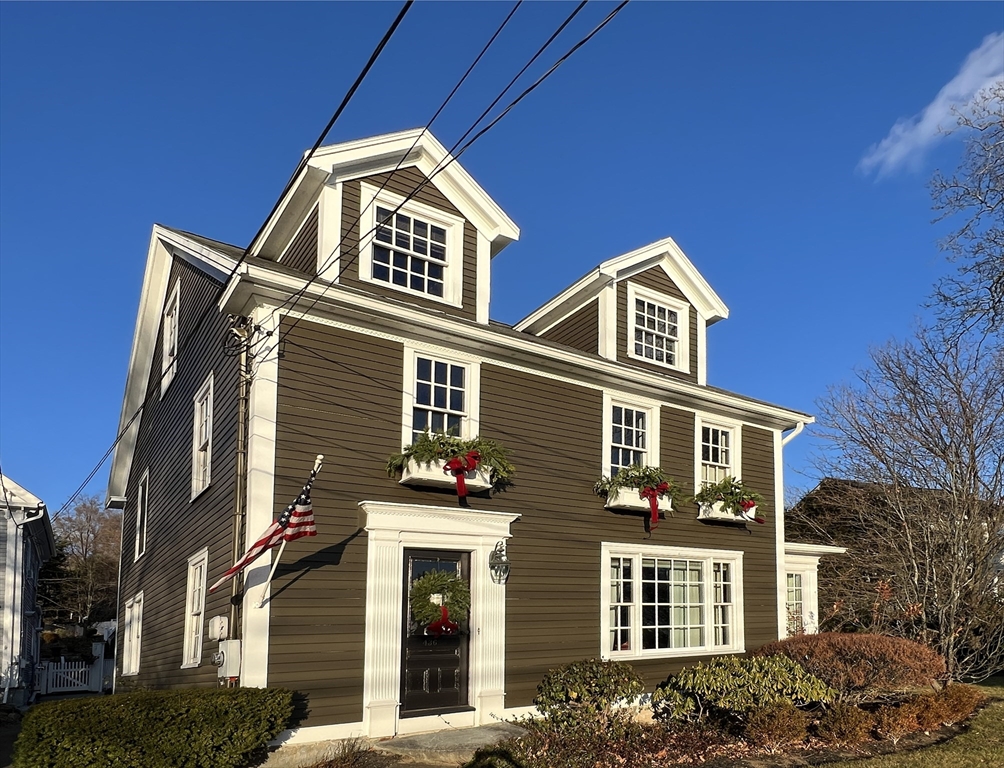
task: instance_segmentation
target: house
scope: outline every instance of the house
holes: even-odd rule
[[[2,623],[0,651],[0,684],[3,688],[3,703],[25,706],[35,690],[35,677],[40,657],[40,634],[42,623],[37,597],[40,567],[56,552],[52,529],[45,503],[7,476],[0,475],[0,507],[5,522],[0,527],[0,568],[3,574],[3,585],[0,594],[0,619]]]
[[[409,131],[319,148],[242,260],[243,249],[161,225],[153,228],[107,501],[124,509],[117,688],[216,685],[218,674],[244,686],[286,686],[306,695],[305,719],[291,741],[400,734],[479,724],[530,711],[538,683],[548,668],[595,656],[630,661],[652,686],[674,670],[710,656],[748,652],[783,635],[787,627],[782,448],[812,417],[708,385],[708,327],[729,316],[726,306],[671,238],[607,260],[513,327],[489,319],[491,262],[520,237],[517,226],[430,133]],[[698,507],[684,502],[650,531],[645,512],[610,511],[592,489],[597,479],[631,464],[658,465],[691,493],[705,482],[735,476],[762,495],[763,525],[698,518]],[[386,474],[385,462],[428,428],[496,439],[510,449],[517,471],[515,486],[504,493],[476,492],[462,504],[452,480],[437,469],[402,483]],[[326,458],[312,490],[318,536],[290,543],[264,596],[274,550],[215,593],[206,591],[298,494],[317,453]],[[408,619],[409,592],[418,573],[444,570],[468,583],[472,604],[457,636],[435,636]]]

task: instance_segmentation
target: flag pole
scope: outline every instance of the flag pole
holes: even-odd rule
[[[263,607],[269,592],[270,583],[273,577],[288,541],[284,538],[281,544],[278,552],[270,570],[268,577],[263,587],[263,591],[260,599],[256,607],[259,609]],[[323,460],[323,455],[317,455],[315,459],[313,470],[313,474],[316,474],[320,467]]]

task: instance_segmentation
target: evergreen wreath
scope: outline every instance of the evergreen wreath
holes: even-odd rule
[[[463,618],[470,607],[471,601],[469,584],[454,572],[435,570],[426,573],[412,583],[410,591],[410,605],[413,619],[420,625],[428,625],[440,619],[442,614],[439,605],[431,601],[431,595],[442,594],[443,603],[452,617]]]

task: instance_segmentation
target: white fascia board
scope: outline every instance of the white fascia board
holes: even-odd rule
[[[299,227],[319,197],[325,184],[331,175],[311,163],[303,167],[262,230],[249,249],[251,255],[277,260],[281,252],[281,246],[285,246]]]
[[[508,244],[519,239],[519,228],[458,162],[450,162],[450,155],[440,142],[429,132],[423,129],[415,129],[318,148],[308,164],[332,175],[331,180],[341,181],[391,170],[399,165],[416,165],[426,176],[449,163],[443,170],[437,173],[433,183],[476,228],[492,242],[492,257]]]
[[[45,506],[41,499],[25,489],[19,484],[8,476],[0,474],[4,492],[0,497],[0,506],[9,509],[25,508],[30,509],[35,509]]]
[[[728,317],[728,308],[678,246],[672,238],[668,237],[644,247],[608,260],[515,325],[516,330],[537,334],[542,333],[592,299],[603,286],[613,281],[622,281],[656,266],[661,266],[669,277],[673,280],[708,325]]]
[[[141,421],[139,416],[129,425],[130,420],[144,404],[146,391],[153,365],[153,361],[175,248],[180,249],[179,256],[219,280],[225,280],[230,273],[234,262],[229,257],[156,224],[152,230],[129,362],[118,431],[120,437],[113,454],[106,495],[106,506],[118,497],[124,497]]]
[[[846,554],[847,547],[809,544],[790,542],[784,542],[784,554],[787,556],[811,556],[818,557],[823,555],[838,554]]]
[[[483,357],[485,361],[519,367],[535,374],[595,389],[611,388],[638,396],[659,399],[669,393],[680,406],[701,410],[774,429],[792,429],[798,422],[813,423],[812,416],[729,393],[718,391],[669,376],[605,360],[568,348],[558,348],[542,344],[531,336],[522,337],[500,333],[487,326],[461,321],[447,314],[409,307],[346,289],[337,285],[312,283],[287,312],[293,314],[304,312],[319,319],[334,318],[378,335],[385,329],[387,334],[411,337],[420,333],[422,338],[450,349]],[[252,301],[269,301],[280,304],[305,286],[301,278],[284,274],[256,265],[244,264],[218,305],[223,312],[239,313]]]

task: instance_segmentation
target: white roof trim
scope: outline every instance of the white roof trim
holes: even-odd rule
[[[0,475],[0,479],[5,493],[0,493],[0,506],[10,509],[35,509],[45,506],[44,502],[36,496],[22,487],[8,476],[4,475]]]
[[[847,551],[846,547],[788,542],[784,542],[784,551],[786,556],[793,555],[819,556],[833,554],[843,554]]]
[[[142,417],[138,417],[126,428],[131,418],[143,405],[154,361],[155,346],[165,302],[173,255],[178,248],[177,255],[222,282],[230,273],[235,262],[225,255],[160,225],[154,225],[150,239],[143,283],[135,327],[118,430],[121,437],[115,449],[110,470],[105,505],[113,504],[114,499],[124,498]]]
[[[656,266],[661,266],[708,325],[728,317],[728,308],[670,236],[649,245],[603,262],[597,268],[516,324],[514,329],[534,334],[542,333],[589,301],[606,285],[626,279]]]

